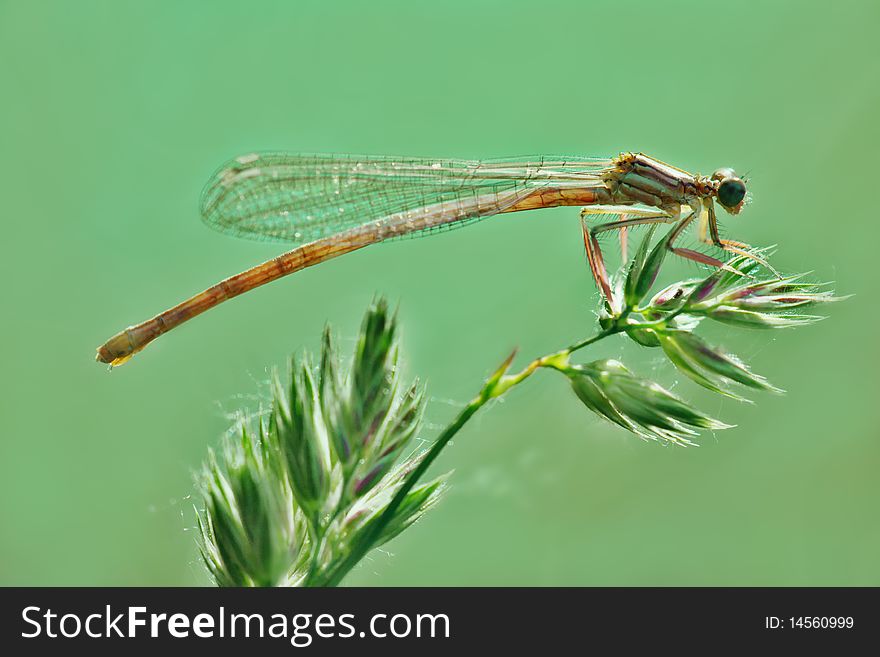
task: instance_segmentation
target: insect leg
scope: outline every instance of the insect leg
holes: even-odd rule
[[[670,234],[666,240],[666,248],[676,255],[694,261],[718,267],[723,267],[724,263],[719,260],[691,249],[675,247],[674,243],[685,229],[696,217],[696,211],[692,210],[678,225]]]
[[[612,295],[610,284],[600,247],[596,235],[612,230],[625,230],[631,226],[658,223],[668,223],[676,219],[663,211],[649,210],[624,206],[593,206],[582,209],[581,213],[582,227],[588,262],[593,276],[598,287],[607,299],[611,299]],[[587,224],[587,215],[617,215],[623,219],[591,227]],[[622,249],[625,248],[622,242]]]
[[[710,201],[707,205],[707,223],[709,235],[707,238],[705,229],[706,225],[701,226],[700,235],[701,241],[719,247],[725,251],[746,257],[762,265],[778,277],[781,275],[764,259],[752,253],[753,249],[750,245],[737,241],[720,238],[714,204]]]
[[[675,247],[674,243],[678,238],[686,227],[697,217],[697,211],[693,210],[690,214],[685,217],[667,239],[666,248],[677,256],[696,262],[720,268],[740,275],[744,275],[741,272],[719,260],[695,250],[681,247]],[[701,235],[703,231],[701,225]]]

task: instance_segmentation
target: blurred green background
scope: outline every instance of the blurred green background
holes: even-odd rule
[[[726,234],[757,245],[779,243],[776,265],[789,271],[809,270],[855,298],[827,309],[830,319],[808,328],[770,334],[717,329],[712,334],[789,394],[757,396],[754,407],[720,400],[684,381],[675,391],[738,428],[704,437],[698,449],[665,448],[642,442],[588,413],[556,376],[540,375],[474,421],[440,459],[439,468],[456,469],[451,490],[439,508],[356,571],[347,583],[367,585],[880,585],[878,348],[876,154],[879,144],[878,2],[475,2],[21,2],[0,1],[0,187],[3,231],[0,414],[0,583],[7,585],[189,585],[209,582],[194,548],[191,474],[227,427],[226,412],[256,404],[270,368],[296,349],[315,347],[324,322],[331,321],[349,347],[368,301],[379,291],[400,304],[406,369],[429,382],[431,438],[515,344],[524,358],[553,350],[593,331],[596,298],[584,261],[575,207],[512,215],[434,237],[373,247],[250,293],[173,332],[111,375],[93,360],[94,348],[113,333],[284,249],[215,234],[198,221],[197,196],[212,170],[230,156],[260,149],[408,154],[474,158],[541,153],[604,155],[639,149],[692,171],[707,173],[722,165],[749,172],[754,202],[737,218],[724,217]],[[621,355],[634,370],[673,385],[677,378],[657,353],[619,341],[594,349],[596,356]],[[677,264],[667,275],[694,273],[696,266]]]

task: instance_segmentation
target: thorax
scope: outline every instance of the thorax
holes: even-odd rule
[[[710,190],[709,182],[701,177],[692,174],[640,153],[624,153],[613,160],[613,166],[603,177],[606,185],[615,203],[624,204],[638,203],[661,208],[667,208],[689,204],[694,200],[707,195]]]

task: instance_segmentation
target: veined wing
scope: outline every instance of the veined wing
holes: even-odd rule
[[[425,223],[426,213],[442,214],[447,223],[499,213],[540,187],[585,188],[602,184],[601,174],[611,160],[578,157],[550,156],[479,161],[381,156],[258,153],[239,157],[227,163],[216,172],[201,196],[201,214],[206,223],[221,232],[256,239],[303,243],[372,223],[395,221],[403,233],[407,224],[415,231]]]

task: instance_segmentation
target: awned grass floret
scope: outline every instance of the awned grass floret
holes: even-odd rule
[[[745,401],[744,392],[783,392],[734,354],[705,340],[696,332],[704,320],[722,323],[734,330],[795,328],[823,318],[803,311],[840,299],[824,285],[806,282],[806,275],[768,276],[760,263],[768,252],[760,252],[758,260],[738,255],[704,277],[674,282],[648,298],[658,279],[667,252],[664,239],[652,248],[652,229],[627,265],[611,280],[610,295],[602,294],[597,332],[559,351],[533,359],[518,371],[512,371],[515,351],[493,372],[473,398],[427,448],[420,448],[426,390],[417,382],[403,383],[399,377],[397,320],[384,299],[375,300],[365,315],[351,361],[346,367],[340,359],[330,329],[325,330],[317,364],[307,356],[292,360],[286,372],[273,375],[270,411],[255,421],[244,420],[218,453],[211,453],[199,477],[202,505],[197,509],[201,556],[218,586],[336,586],[373,549],[393,539],[436,504],[448,483],[449,473],[422,483],[422,478],[444,448],[477,411],[543,369],[560,373],[586,409],[639,437],[670,445],[695,446],[702,431],[716,431],[732,427],[701,411],[652,380],[637,375],[616,358],[579,362],[574,357],[591,345],[621,334],[645,347],[658,349],[678,372],[714,393]]]

